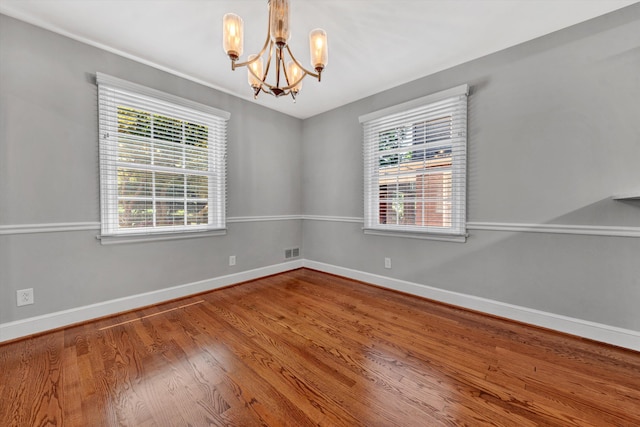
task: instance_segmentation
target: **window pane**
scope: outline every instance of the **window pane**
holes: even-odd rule
[[[179,226],[184,225],[184,201],[156,201],[156,226]]]
[[[204,148],[189,145],[188,144],[185,148],[186,168],[191,170],[206,171],[209,169],[208,151]]]
[[[199,225],[208,223],[208,202],[188,202],[187,207],[187,225]]]
[[[149,113],[131,108],[120,106],[118,109],[118,161],[145,164],[151,164],[151,147],[149,138],[151,135],[151,117]]]
[[[151,137],[151,115],[147,112],[123,106],[118,106],[118,134],[130,135],[140,137]]]
[[[153,164],[158,166],[167,167],[182,168],[184,155],[183,147],[179,145],[167,143],[160,141],[154,142]]]
[[[182,142],[184,137],[183,132],[183,121],[166,116],[158,115],[153,115],[154,161],[154,165],[181,168],[183,165],[183,160],[184,154]]]
[[[122,168],[118,168],[118,197],[152,197],[152,173],[148,171],[144,171]]]
[[[396,128],[394,129],[390,129],[379,133],[378,149],[381,153],[379,161],[380,167],[388,166],[397,164],[398,160],[398,154],[395,153],[391,154],[384,154],[385,151],[397,149],[400,145],[400,142],[402,138],[402,128]]]
[[[155,172],[155,193],[156,197],[185,198],[184,185],[185,174],[179,174]]]
[[[128,228],[153,227],[153,205],[151,201],[141,201],[119,200],[118,203],[118,210],[119,228]]]
[[[153,139],[167,141],[179,143],[183,140],[183,122],[180,120],[165,116],[159,115],[153,115]]]
[[[419,175],[417,178],[417,191],[422,197],[422,201],[418,202],[417,205],[416,225],[422,225],[444,227],[451,226],[451,200],[452,188],[451,171],[436,173]]]
[[[208,199],[208,176],[191,175],[187,175],[187,197],[191,198],[195,198]]]
[[[186,145],[196,147],[203,148],[207,148],[208,144],[208,128],[205,126],[187,122],[185,125],[185,141]]]
[[[125,137],[118,137],[118,161],[123,162],[127,162],[139,164],[151,164],[151,141],[132,137],[125,136]]]

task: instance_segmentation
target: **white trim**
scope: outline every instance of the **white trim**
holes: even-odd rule
[[[479,297],[450,291],[388,277],[342,267],[309,260],[304,260],[305,267],[369,283],[390,289],[469,309],[541,327],[630,349],[640,351],[640,331],[635,331],[556,314]]]
[[[368,113],[359,117],[359,122],[362,123],[409,110],[457,96],[469,94],[469,88],[468,84],[464,84],[452,88],[435,93],[415,99],[399,104],[388,107],[383,109]]]
[[[253,222],[276,221],[301,220],[304,218],[300,215],[276,215],[272,216],[249,216],[227,217],[227,223],[234,223]]]
[[[360,223],[364,223],[364,217],[352,217],[334,216],[312,215],[304,215],[303,218],[305,220],[322,221],[337,222]]]
[[[68,223],[52,223],[28,224],[0,225],[0,235],[26,234],[39,233],[60,232],[75,231],[98,230],[100,229],[100,222],[70,222]]]
[[[618,237],[640,237],[640,227],[620,226],[602,226],[580,225],[552,224],[536,224],[514,223],[482,222],[468,222],[466,227],[470,230],[507,231],[508,232],[530,232],[560,234],[587,235]]]
[[[0,342],[11,340],[99,318],[147,306],[162,303],[174,299],[180,298],[271,275],[303,267],[302,259],[283,263],[218,277],[159,290],[125,297],[80,307],[6,323],[0,325]]]

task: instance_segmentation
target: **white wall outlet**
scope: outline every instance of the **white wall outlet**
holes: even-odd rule
[[[229,255],[229,265],[232,266],[236,265],[236,257],[235,255],[231,255],[230,257]]]
[[[21,306],[34,304],[34,295],[33,288],[27,288],[29,289],[25,289],[17,290],[17,306]]]
[[[391,269],[391,258],[387,257],[385,257],[384,262],[384,267],[387,269]]]

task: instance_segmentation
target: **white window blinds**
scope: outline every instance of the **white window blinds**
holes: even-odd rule
[[[416,233],[423,233],[441,236],[464,236],[466,232],[466,194],[467,102],[468,86],[464,85],[360,117],[363,127],[365,222],[365,231]]]
[[[149,234],[218,230],[225,229],[226,167],[226,123],[229,117],[227,112],[112,77],[101,73],[97,73],[99,108],[100,181],[101,185],[101,232],[102,236]]]

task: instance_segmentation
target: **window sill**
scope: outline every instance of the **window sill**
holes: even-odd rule
[[[119,235],[100,235],[96,236],[102,245],[133,243],[161,241],[182,239],[199,238],[226,235],[226,229],[221,229],[219,230],[211,230],[200,232],[190,232],[154,234],[141,234]]]
[[[461,243],[465,243],[467,238],[467,234],[463,235],[442,234],[436,233],[423,233],[410,231],[388,230],[375,229],[367,228],[363,228],[364,234],[394,237],[409,238],[427,240],[431,240]]]

